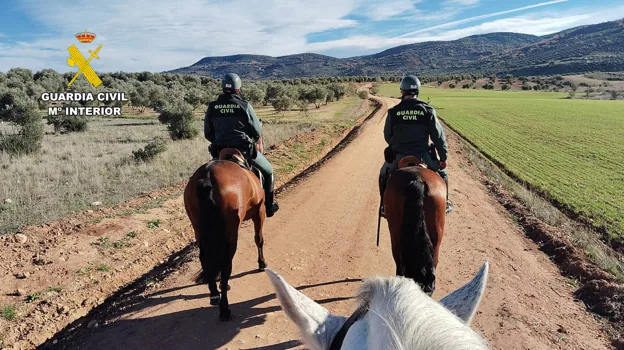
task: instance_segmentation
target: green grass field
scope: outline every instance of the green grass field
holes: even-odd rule
[[[502,164],[504,168],[539,192],[597,228],[606,229],[612,239],[624,244],[624,101],[568,100],[565,93],[537,92],[503,92],[479,90],[457,90],[424,88],[420,98],[431,103],[445,123],[468,139],[486,155]],[[385,96],[399,96],[398,84],[383,84],[380,93]]]

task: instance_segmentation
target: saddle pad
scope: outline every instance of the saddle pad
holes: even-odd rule
[[[410,166],[419,166],[423,168],[427,168],[427,166],[423,159],[413,156],[407,156],[400,159],[398,165],[398,169],[399,169]]]

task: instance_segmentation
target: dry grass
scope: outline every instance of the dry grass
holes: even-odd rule
[[[99,118],[90,120],[87,132],[62,135],[53,135],[51,126],[47,126],[41,153],[12,159],[8,154],[0,153],[0,234],[14,232],[26,225],[48,222],[78,211],[90,209],[95,201],[105,206],[125,201],[148,191],[173,185],[184,180],[200,165],[210,159],[208,152],[208,142],[201,136],[193,140],[168,141],[167,150],[148,163],[131,163],[132,152],[142,147],[156,136],[168,139],[166,127],[158,122],[153,115],[147,119],[144,114],[136,118],[127,115],[123,118]],[[326,124],[348,124],[358,118],[353,115],[362,101],[352,98],[329,104],[319,109],[310,110],[307,116],[296,110],[279,114],[268,108],[260,108],[258,114],[265,122],[264,131],[266,147],[281,143],[296,135]],[[195,124],[199,130],[203,130],[203,122],[199,117]],[[10,128],[5,123],[0,128]]]

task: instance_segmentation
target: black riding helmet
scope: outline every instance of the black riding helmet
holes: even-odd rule
[[[222,85],[222,89],[229,91],[233,91],[238,90],[240,89],[242,84],[240,78],[237,74],[233,73],[227,73],[222,80],[221,85]]]
[[[409,94],[418,96],[421,86],[420,80],[416,76],[412,75],[406,75],[402,80],[400,84],[400,89],[406,93]]]

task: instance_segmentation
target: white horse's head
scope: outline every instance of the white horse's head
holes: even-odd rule
[[[426,349],[434,350],[451,349],[457,350],[468,349],[488,349],[487,343],[475,332],[469,326],[484,293],[488,272],[487,260],[472,281],[443,298],[438,302],[427,296],[413,280],[400,277],[377,277],[366,279],[361,287],[358,295],[359,307],[363,314],[347,331],[341,349],[387,349],[391,350]],[[286,314],[300,329],[304,343],[311,350],[327,350],[347,320],[346,317],[334,315],[317,303],[304,295],[284,281],[282,277],[267,267],[266,271],[273,285],[282,308]]]

